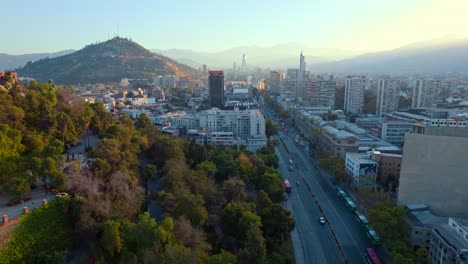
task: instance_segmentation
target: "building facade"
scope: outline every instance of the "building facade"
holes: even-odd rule
[[[360,113],[363,111],[364,101],[364,97],[366,82],[366,76],[348,76],[345,83],[345,89],[344,108],[345,112],[354,114],[356,113]]]
[[[281,91],[281,87],[282,75],[280,72],[276,71],[271,71],[270,74],[270,79],[269,90],[272,95],[280,95]]]
[[[454,217],[450,217],[447,223],[441,224],[435,227],[432,231],[431,241],[429,253],[429,263],[447,263],[464,264],[468,263],[468,220]]]
[[[377,184],[384,186],[388,184],[393,184],[389,187],[392,191],[398,187],[398,182],[400,178],[401,163],[402,159],[402,155],[400,154],[382,153],[378,151],[372,151],[371,159],[375,161],[378,165],[377,178]]]
[[[209,98],[210,106],[222,109],[224,108],[224,75],[223,71],[209,71],[209,78],[208,82],[209,86]]]
[[[434,107],[436,103],[438,92],[439,92],[440,82],[439,80],[431,79],[419,79],[414,82],[412,101],[412,108],[421,108]]]
[[[330,109],[334,109],[335,94],[336,82],[332,80],[319,80],[308,78],[303,81],[305,96],[303,100],[305,104],[311,107],[327,107]]]
[[[384,116],[385,114],[389,114],[395,112],[398,108],[399,94],[400,90],[401,82],[400,80],[392,79],[378,79],[377,89],[376,116]]]
[[[325,125],[319,130],[318,134],[318,147],[321,149],[326,151],[336,157],[338,157],[344,160],[347,152],[357,152],[359,147],[359,138],[356,136],[346,131],[337,129],[329,125]]]
[[[467,155],[468,143],[468,137],[464,136],[468,130],[466,127],[447,127],[415,126],[414,132],[406,134],[405,139],[398,194],[398,204],[402,205],[419,203],[423,203],[431,207],[434,213],[444,216],[451,216],[468,217],[468,177],[466,177],[468,169]]]
[[[378,165],[377,162],[371,159],[371,155],[367,153],[363,153],[347,152],[345,160],[345,169],[348,174],[352,177],[354,186],[374,187],[376,186],[377,170]]]
[[[413,130],[414,123],[407,122],[403,121],[397,121],[389,120],[385,119],[381,124],[380,133],[380,138],[386,141],[399,146],[402,146],[404,142],[405,134]]]

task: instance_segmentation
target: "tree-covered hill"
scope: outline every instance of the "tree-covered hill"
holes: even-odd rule
[[[155,75],[175,74],[181,76],[188,76],[196,74],[196,70],[163,56],[152,53],[138,44],[128,39],[117,37],[105,42],[89,45],[80,50],[67,55],[53,58],[46,58],[32,63],[28,63],[17,71],[20,76],[31,77],[41,82],[45,82],[51,79],[56,83],[63,84],[92,83],[117,82],[124,78],[135,79],[150,79]]]

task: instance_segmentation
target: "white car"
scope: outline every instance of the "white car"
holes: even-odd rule
[[[293,164],[293,160],[291,158],[289,161],[290,164]]]
[[[325,224],[325,218],[321,216],[320,218],[319,216],[319,220],[321,224]]]

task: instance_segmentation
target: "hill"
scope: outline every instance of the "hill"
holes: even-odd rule
[[[366,54],[349,59],[333,62],[315,64],[312,68],[322,72],[329,72],[380,73],[434,73],[457,72],[463,72],[468,73],[468,64],[465,62],[468,61],[468,39],[446,39],[442,38],[429,41],[421,42],[412,44],[399,48],[393,50]]]
[[[65,84],[88,83],[119,82],[122,78],[137,79],[150,79],[155,75],[175,74],[181,76],[189,76],[196,73],[196,70],[166,57],[152,53],[129,39],[117,37],[105,42],[89,45],[78,51],[59,57],[42,59],[36,62],[28,63],[17,71],[20,76],[35,78],[41,82],[44,82],[50,79],[57,83]]]
[[[66,50],[52,53],[35,53],[31,54],[13,55],[8,54],[4,53],[0,53],[0,71],[5,70],[12,70],[17,68],[22,67],[29,61],[33,62],[45,58],[52,58],[69,54],[76,51],[74,50]]]

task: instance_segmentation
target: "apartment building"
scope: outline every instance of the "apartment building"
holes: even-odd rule
[[[401,82],[400,80],[392,79],[378,79],[377,91],[376,112],[376,116],[383,116],[387,114],[395,112],[398,108],[399,94],[400,90]]]
[[[364,96],[366,84],[366,76],[348,76],[345,83],[345,92],[344,105],[344,109],[346,113],[360,113],[363,111],[364,101]]]

